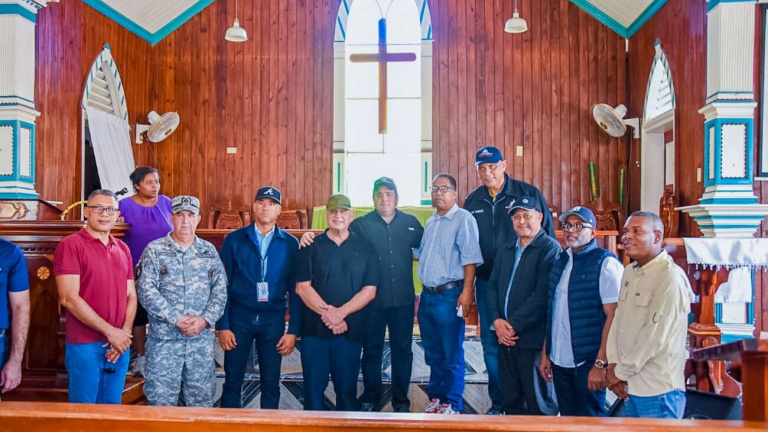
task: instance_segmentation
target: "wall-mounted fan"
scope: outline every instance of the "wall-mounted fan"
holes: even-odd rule
[[[176,130],[180,122],[180,116],[175,112],[170,112],[166,113],[161,116],[155,111],[151,111],[148,115],[149,125],[137,124],[136,131],[136,144],[143,144],[145,135],[150,142],[159,142],[165,139]]]
[[[639,138],[639,118],[623,119],[627,112],[627,108],[622,104],[614,108],[606,104],[598,104],[593,107],[593,116],[598,125],[607,133],[614,137],[621,137],[627,132],[627,126],[631,126],[634,131],[633,135],[635,139]]]

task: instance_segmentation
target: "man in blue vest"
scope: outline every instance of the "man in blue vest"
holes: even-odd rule
[[[293,351],[300,324],[301,310],[301,301],[296,295],[291,282],[290,273],[298,246],[298,240],[275,224],[281,208],[281,193],[277,188],[266,186],[258,190],[252,210],[254,223],[231,233],[227,236],[221,250],[221,256],[228,278],[228,295],[224,315],[216,324],[220,343],[225,352],[224,364],[225,376],[221,401],[221,407],[241,408],[241,396],[247,359],[254,341],[259,364],[262,409],[278,409],[280,392],[279,384],[282,356],[288,355]],[[290,295],[290,323],[285,333],[286,294]]]
[[[596,219],[592,211],[584,207],[576,206],[560,216],[567,249],[560,254],[550,273],[546,339],[539,370],[544,379],[554,383],[561,415],[566,416],[604,416],[607,359],[606,354],[606,342],[617,305],[623,267],[617,258],[607,250],[596,246]]]

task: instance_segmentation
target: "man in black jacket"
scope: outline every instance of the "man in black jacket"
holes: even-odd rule
[[[543,215],[542,228],[547,235],[554,238],[554,228],[546,202],[540,191],[534,186],[525,182],[513,179],[505,174],[506,163],[501,152],[496,147],[483,147],[476,152],[476,168],[483,185],[471,192],[465,199],[464,206],[475,217],[479,230],[480,245],[484,263],[477,268],[475,296],[479,314],[481,340],[488,378],[488,390],[492,404],[491,409],[485,414],[500,414],[501,394],[499,386],[498,343],[495,333],[490,331],[493,321],[489,314],[486,292],[497,251],[509,243],[513,244],[517,237],[506,208],[515,204],[524,196],[536,198],[537,210]]]
[[[542,227],[543,214],[539,209],[540,204],[535,197],[523,196],[510,207],[510,213],[517,239],[506,243],[496,256],[487,291],[490,316],[500,345],[499,366],[501,390],[501,409],[507,415],[542,415],[536,395],[534,379],[535,360],[543,345],[546,325],[548,287],[550,270],[562,248],[557,241],[546,235]]]

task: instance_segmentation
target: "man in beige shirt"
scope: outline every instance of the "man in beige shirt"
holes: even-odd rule
[[[622,241],[626,254],[635,261],[624,269],[617,309],[607,340],[607,355],[609,366],[607,375],[608,387],[619,397],[627,401],[625,416],[630,417],[663,418],[681,418],[685,407],[685,390],[684,367],[686,356],[687,317],[690,310],[691,288],[685,273],[662,248],[663,238],[663,224],[657,215],[649,212],[635,212],[628,219],[624,227]]]

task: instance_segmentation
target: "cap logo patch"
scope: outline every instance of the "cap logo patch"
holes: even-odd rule
[[[488,157],[492,156],[491,152],[489,152],[487,148],[483,148],[483,149],[479,155],[479,157]]]
[[[274,189],[270,188],[268,190],[263,193],[266,195],[273,195],[273,190]]]
[[[572,209],[575,212],[577,212],[581,210],[581,207],[579,206],[577,206]]]
[[[529,200],[528,199],[524,199],[521,201],[525,204],[528,204]]]

